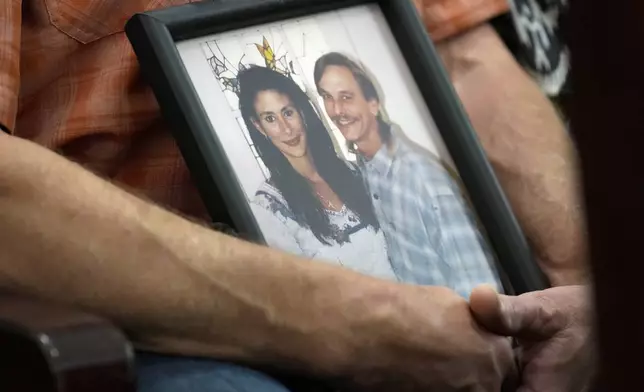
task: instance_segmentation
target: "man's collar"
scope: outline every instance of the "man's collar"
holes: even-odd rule
[[[390,170],[400,148],[400,142],[392,132],[388,143],[382,145],[381,147],[371,159],[367,160],[364,156],[360,155],[359,156],[360,163],[366,167],[375,171],[382,175],[386,175]]]

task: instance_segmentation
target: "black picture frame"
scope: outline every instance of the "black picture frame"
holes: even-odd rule
[[[223,200],[227,217],[241,235],[252,241],[263,243],[262,234],[248,204],[238,202],[245,197],[239,183],[225,154],[178,52],[175,43],[189,39],[349,7],[372,3],[380,7],[448,150],[468,192],[473,206],[487,232],[490,243],[496,254],[500,268],[511,286],[510,291],[516,294],[544,289],[548,284],[498,182],[436,51],[411,1],[389,0],[216,0],[188,4],[134,15],[127,23],[125,30],[140,64],[144,76],[151,86],[165,118],[169,122],[175,138],[210,214],[221,217]]]

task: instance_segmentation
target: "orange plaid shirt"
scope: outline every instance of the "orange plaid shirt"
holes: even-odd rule
[[[123,32],[124,23],[133,13],[190,2],[192,0],[0,0],[0,124],[16,136],[32,140],[82,164],[102,176],[140,191],[149,198],[165,206],[193,216],[205,217],[203,206],[183,161],[161,117],[154,97],[140,77],[137,61]],[[469,28],[507,10],[506,0],[417,0],[433,39],[439,40]]]

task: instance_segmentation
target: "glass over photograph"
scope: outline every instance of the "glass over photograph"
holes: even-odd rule
[[[268,245],[309,258],[329,262],[375,277],[414,284],[446,286],[467,298],[474,287],[486,283],[503,292],[494,255],[446,148],[381,11],[377,5],[365,5],[179,42],[177,48],[219,140],[243,190],[248,203]]]

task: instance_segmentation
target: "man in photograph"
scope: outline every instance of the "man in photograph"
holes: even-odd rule
[[[477,226],[477,222],[457,184],[441,163],[431,158],[429,153],[419,153],[404,139],[394,134],[391,125],[384,120],[381,111],[381,100],[374,83],[360,66],[343,54],[330,52],[317,60],[314,69],[316,87],[323,100],[326,112],[346,139],[354,148],[379,221],[387,240],[390,260],[399,279],[412,284],[447,286],[467,298],[473,288],[482,283],[494,284],[500,289],[500,283],[494,264],[494,258]]]

